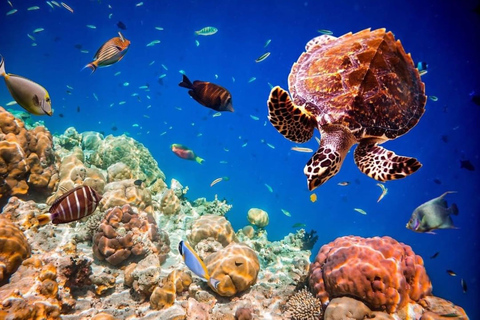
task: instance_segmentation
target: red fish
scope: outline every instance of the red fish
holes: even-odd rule
[[[81,186],[70,190],[55,200],[49,210],[49,214],[43,214],[37,217],[40,225],[44,225],[50,221],[54,224],[59,224],[73,222],[88,216],[94,212],[102,197],[92,188],[88,186]]]
[[[230,92],[226,89],[218,85],[214,84],[210,82],[206,82],[197,80],[192,83],[187,76],[183,75],[183,81],[178,85],[191,90],[187,91],[192,98],[202,105],[217,111],[228,111],[233,112],[232,99]]]
[[[104,67],[109,66],[119,61],[123,58],[127,51],[130,45],[130,41],[124,38],[122,34],[118,31],[119,37],[115,37],[111,39],[106,42],[99,48],[94,56],[94,60],[83,68],[88,68],[92,69],[92,73],[95,72],[98,67]]]
[[[197,156],[196,155],[192,150],[185,146],[180,144],[172,144],[171,146],[171,150],[179,157],[183,159],[190,160],[194,160],[200,164],[204,163],[204,159],[201,158]]]

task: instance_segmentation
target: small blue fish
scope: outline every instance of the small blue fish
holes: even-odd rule
[[[203,261],[193,249],[190,245],[182,240],[178,245],[178,249],[183,258],[185,263],[192,272],[194,273],[204,281],[209,283],[216,291],[220,282],[220,281],[210,277],[207,269]]]

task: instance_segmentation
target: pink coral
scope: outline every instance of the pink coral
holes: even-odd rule
[[[392,313],[404,306],[411,300],[417,301],[431,293],[432,287],[423,265],[423,259],[415,254],[410,247],[389,237],[364,238],[353,236],[345,236],[337,239],[321,248],[315,260],[311,265],[309,276],[309,283],[315,295],[325,304],[335,297],[350,296],[362,301],[373,310],[385,310]]]

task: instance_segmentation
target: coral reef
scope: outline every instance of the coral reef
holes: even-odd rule
[[[20,197],[29,193],[30,197],[34,195],[43,200],[49,195],[54,188],[58,179],[58,175],[56,167],[56,159],[53,147],[52,137],[49,131],[45,127],[39,126],[27,131],[23,121],[15,117],[0,106],[0,175],[1,179],[0,188],[0,201],[3,205],[10,195],[15,195]]]
[[[30,246],[23,232],[12,222],[8,219],[0,215],[0,284],[7,280],[10,275],[17,270],[17,269],[23,261],[30,256],[31,250]]]
[[[128,180],[124,180],[111,182],[105,186],[104,193],[100,202],[99,207],[101,211],[105,211],[110,208],[127,204],[129,204],[149,213],[153,213],[152,200],[151,195],[149,190],[135,184],[133,178]]]
[[[353,236],[345,236],[337,239],[321,248],[310,268],[309,285],[316,297],[325,304],[333,297],[349,296],[359,299],[373,310],[385,311],[392,313],[401,308],[411,301],[417,301],[431,293],[432,287],[424,267],[422,258],[414,254],[410,247],[389,237],[364,238]]]
[[[269,217],[267,212],[261,209],[257,208],[250,208],[247,214],[247,218],[250,223],[260,228],[262,228],[266,227],[269,223]]]
[[[180,202],[179,198],[177,197],[175,193],[172,189],[167,189],[164,193],[161,199],[160,204],[160,210],[163,214],[168,215],[172,215],[177,214],[180,210],[181,209]]]
[[[166,277],[162,279],[158,286],[154,289],[152,294],[150,297],[150,304],[152,308],[158,310],[166,308],[172,306],[175,301],[177,295],[187,290],[192,282],[192,279],[190,275],[184,272],[175,269]]]
[[[318,235],[315,234],[317,233],[316,231],[312,229],[310,232],[305,232],[302,242],[302,249],[305,250],[311,250],[314,246],[318,239]]]
[[[207,201],[206,198],[199,198],[194,201],[193,205],[199,214],[200,215],[215,215],[224,216],[232,207],[232,205],[227,204],[226,200],[221,200],[223,201],[218,200],[218,196],[216,194],[213,201]],[[176,192],[176,193],[178,197],[178,192]],[[173,181],[172,184],[173,186]]]
[[[305,288],[295,293],[292,297],[290,297],[287,303],[287,317],[292,320],[316,320],[321,318],[322,314],[322,306],[320,300],[315,297]]]
[[[237,241],[235,233],[229,221],[225,217],[216,215],[204,215],[194,222],[192,226],[189,234],[187,235],[189,243],[194,247],[201,241],[206,239],[211,238],[220,243],[224,247],[231,243]]]
[[[157,255],[160,262],[163,263],[170,249],[169,247],[170,243],[167,233],[159,229],[151,216],[143,212],[136,213],[131,206],[126,205],[121,208],[117,207],[109,210],[100,224],[97,231],[93,237],[93,254],[100,260],[105,260],[115,266],[127,261],[131,254],[140,258],[153,253]]]
[[[260,264],[256,253],[251,248],[244,244],[232,243],[221,250],[207,256],[204,262],[211,277],[219,281],[216,292],[222,296],[232,296],[249,288],[256,282],[260,268]]]

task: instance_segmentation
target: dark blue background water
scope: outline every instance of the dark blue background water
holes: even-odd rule
[[[436,294],[464,307],[472,320],[480,318],[478,267],[479,263],[480,189],[479,129],[480,107],[470,101],[470,91],[480,92],[479,34],[480,16],[472,11],[478,5],[475,1],[442,4],[438,1],[333,1],[145,1],[137,8],[134,1],[68,1],[75,14],[61,8],[52,9],[43,1],[11,1],[18,12],[9,16],[4,15],[12,8],[4,0],[0,4],[0,52],[4,57],[7,72],[19,74],[42,84],[50,93],[55,111],[54,117],[40,117],[51,132],[60,133],[74,125],[79,132],[91,130],[117,135],[126,132],[149,148],[169,180],[174,177],[189,187],[188,197],[225,198],[234,206],[228,216],[236,229],[245,226],[248,208],[259,207],[269,212],[270,224],[267,228],[270,239],[276,240],[293,231],[291,227],[296,222],[307,223],[307,230],[316,229],[319,236],[314,255],[321,245],[343,235],[378,236],[388,235],[409,245],[423,257]],[[390,29],[416,61],[429,62],[428,74],[422,77],[426,85],[426,92],[439,98],[437,102],[428,101],[425,114],[417,126],[405,136],[384,145],[398,154],[417,157],[423,164],[421,170],[406,179],[385,183],[390,193],[379,203],[375,202],[381,191],[375,181],[360,173],[349,154],[339,174],[315,191],[319,201],[311,203],[302,170],[310,155],[289,150],[294,144],[283,138],[268,122],[266,102],[270,89],[267,82],[287,88],[287,79],[291,66],[302,52],[307,41],[318,35],[317,29],[329,29],[337,36],[369,27]],[[414,233],[404,228],[414,208],[448,190],[459,191],[446,197],[459,205],[460,213],[454,220],[458,230],[439,230],[436,235]],[[236,112],[213,117],[213,112],[192,100],[185,89],[178,87],[183,69],[192,81],[198,79],[218,83],[231,91]],[[90,70],[80,71],[103,42],[117,35],[119,20],[128,27],[122,34],[133,43],[123,61],[90,75]],[[185,144],[206,160],[203,165],[177,158],[170,150],[171,143]],[[218,27],[218,33],[208,37],[195,36],[194,31],[206,26]],[[3,83],[0,87],[0,106],[12,100]],[[476,171],[460,169],[460,160],[470,160]],[[268,49],[272,55],[260,64],[253,61]],[[227,175],[231,180],[210,187],[210,181]],[[462,294],[459,278],[465,278],[469,292]],[[27,33],[35,36],[37,45],[33,47]],[[450,277],[445,269],[453,269],[459,276]],[[318,148],[313,139],[303,147]],[[39,5],[40,11],[26,11],[32,5]],[[159,39],[159,45],[147,47],[148,42]],[[337,186],[340,181],[351,181],[348,187]],[[368,214],[362,215],[352,209],[363,208]],[[31,33],[40,26],[46,30],[36,34]],[[157,79],[163,72],[167,75],[160,84]],[[273,40],[266,50],[263,46],[268,39]],[[280,209],[288,210],[292,216],[286,217]],[[67,94],[67,85],[74,88],[71,95]],[[440,255],[435,259],[429,259],[437,250]],[[149,92],[138,88],[149,84]],[[77,44],[90,53],[81,53]],[[96,29],[86,28],[87,24],[95,25]],[[264,184],[274,188],[271,193]],[[257,122],[250,115],[261,118]],[[257,80],[247,83],[252,76]]]

